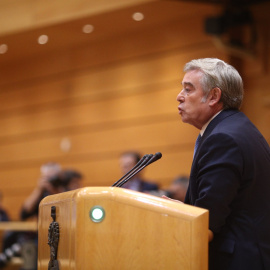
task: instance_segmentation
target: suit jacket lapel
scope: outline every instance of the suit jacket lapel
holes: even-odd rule
[[[199,145],[193,160],[193,163],[196,158],[198,154],[202,144],[204,141],[211,133],[216,126],[226,118],[240,111],[236,110],[223,110],[210,122],[205,131],[203,135],[201,140],[200,145]]]

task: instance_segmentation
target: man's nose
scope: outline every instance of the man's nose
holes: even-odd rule
[[[183,102],[184,101],[183,90],[177,95],[177,101],[179,102]]]

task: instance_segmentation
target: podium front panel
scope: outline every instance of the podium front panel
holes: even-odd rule
[[[139,269],[168,269],[203,270],[208,268],[208,211],[203,209],[171,201],[143,193],[115,187],[89,187],[46,197],[40,202],[38,229],[39,236],[38,251],[38,269],[43,270],[47,269],[52,256],[53,247],[48,244],[48,232],[53,220],[51,216],[51,208],[55,206],[56,216],[55,221],[59,226],[59,239],[57,243],[57,263],[60,270],[83,269],[87,270],[94,269]]]

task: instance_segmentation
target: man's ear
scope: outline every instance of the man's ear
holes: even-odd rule
[[[212,89],[211,90],[208,97],[209,97],[209,105],[212,106],[213,106],[220,102],[221,96],[221,89],[217,87],[216,87]]]

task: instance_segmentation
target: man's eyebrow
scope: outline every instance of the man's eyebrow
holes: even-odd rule
[[[192,83],[190,82],[182,82],[182,84],[181,82],[182,86],[187,86],[194,87]]]

